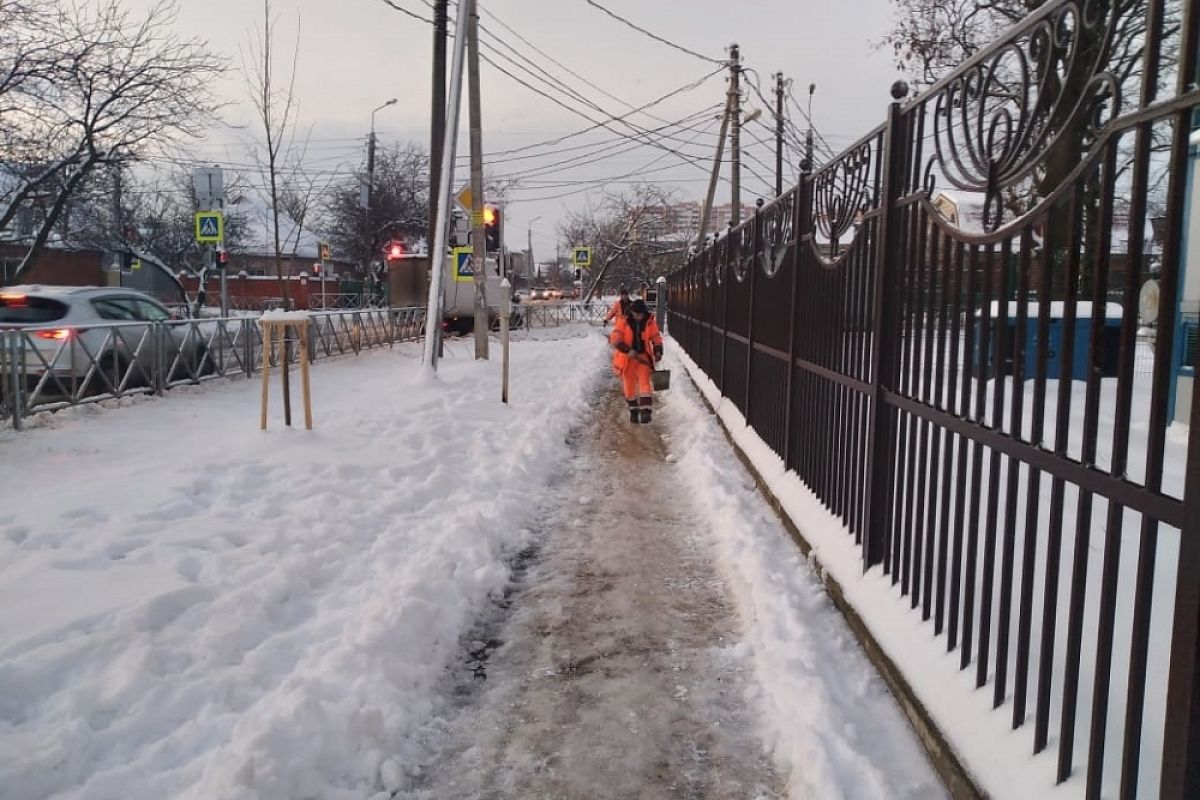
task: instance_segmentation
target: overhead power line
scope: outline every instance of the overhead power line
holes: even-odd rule
[[[382,0],[382,2],[396,11],[427,24],[433,25],[433,21],[424,17],[401,6],[391,0]]]
[[[629,27],[659,42],[684,53],[706,61],[724,66],[726,62],[720,59],[715,59],[697,52],[667,39],[652,32],[634,23],[628,19],[610,10],[594,0],[584,0],[590,5]]]
[[[522,179],[576,169],[613,158],[645,147],[646,143],[638,142],[631,143],[627,140],[621,139],[613,143],[606,145],[595,151],[576,155],[570,158],[548,164],[530,167],[528,171],[510,174],[502,177],[512,177]],[[715,120],[704,120],[692,126],[681,128],[681,131],[693,132],[699,130],[701,136],[715,125]],[[684,142],[691,145],[698,136]]]
[[[673,97],[680,95],[697,88],[724,70],[720,68],[711,72],[696,80],[684,85],[646,103],[626,113],[611,117],[608,121],[619,121],[636,113],[657,105]],[[541,147],[555,145],[605,126],[604,122],[596,122],[589,126],[564,135],[523,146],[486,153],[486,157],[524,152]],[[615,132],[623,136],[620,132]]]
[[[615,121],[611,118],[598,121],[587,114],[548,94],[508,71],[485,54],[481,54],[481,58],[503,74],[533,92],[551,101],[568,111],[593,123],[593,127],[603,127],[610,131],[633,141],[640,141],[648,145],[665,151],[679,157],[688,164],[700,166],[699,161],[703,157],[688,154],[649,138],[644,131],[639,131],[638,135],[630,134],[610,127],[610,122]]]
[[[664,159],[670,153],[662,153],[640,167],[619,175],[579,182],[580,188],[551,195],[528,198],[520,198],[522,202],[531,202],[558,199],[588,191],[598,185],[607,183],[622,182],[635,176],[641,177],[672,169],[678,168],[678,164],[668,164],[650,169],[656,164]],[[513,190],[517,192],[525,191],[518,186]],[[722,176],[722,180],[729,184],[729,179]],[[706,171],[708,168],[706,164],[700,168]],[[539,187],[531,187],[530,191],[535,190]]]
[[[513,35],[532,50],[579,80],[589,87],[599,92],[606,97],[627,106],[633,109],[633,105],[621,98],[616,96],[592,82],[582,75],[539,48],[499,17],[486,9],[483,9],[483,13]],[[660,122],[666,122],[667,120],[656,117],[650,113],[646,115]]]
[[[618,119],[619,115],[613,113],[575,89],[559,75],[552,74],[511,45],[489,32],[490,37],[498,39],[504,47],[510,50],[514,55],[500,51],[485,40],[481,44],[494,56],[501,59],[514,68],[545,87],[539,94],[566,108],[565,104],[551,96],[548,92],[563,96],[566,103],[578,103],[590,112],[594,112],[622,125],[636,135],[646,136],[647,128],[624,118]],[[659,138],[666,140],[683,141],[669,133],[662,133]],[[504,68],[489,59],[490,64],[504,71]],[[516,75],[505,71],[510,78],[519,79]],[[535,87],[525,84],[530,90]],[[582,115],[591,120],[590,116]]]
[[[498,158],[489,158],[489,165],[545,158],[582,150],[602,149],[607,147],[624,145],[628,140],[623,136],[612,136],[600,140],[558,148]],[[719,110],[722,105],[718,103],[691,114],[675,122],[647,131],[652,133],[671,128],[683,128],[685,123],[692,123]]]

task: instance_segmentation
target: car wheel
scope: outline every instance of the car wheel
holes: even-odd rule
[[[198,365],[198,373],[201,377],[213,375],[217,372],[216,365],[214,357],[209,350],[206,345],[200,344],[196,350],[196,361]]]

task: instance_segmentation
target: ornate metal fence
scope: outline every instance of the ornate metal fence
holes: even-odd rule
[[[1180,347],[1174,334],[1184,268],[1182,237],[1200,235],[1200,210],[1185,216],[1188,144],[1200,95],[1196,85],[1200,2],[1053,0],[913,101],[898,84],[886,122],[693,258],[669,280],[671,334],[782,459],[843,522],[860,547],[865,568],[881,568],[941,643],[1018,729],[1028,730],[1033,752],[1054,748],[1058,781],[1081,780],[1086,796],[1200,798],[1200,446],[1167,433]],[[1151,275],[1162,289],[1157,338],[1139,342],[1138,291]],[[1191,401],[1191,430],[1200,425],[1200,402]]]

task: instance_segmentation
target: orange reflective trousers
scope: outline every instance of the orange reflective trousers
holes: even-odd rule
[[[653,369],[652,365],[642,358],[630,358],[620,375],[623,386],[624,395],[627,400],[634,400],[640,396],[647,397],[652,395],[651,374]]]

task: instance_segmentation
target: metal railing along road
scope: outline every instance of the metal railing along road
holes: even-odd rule
[[[0,330],[0,416],[20,430],[23,419],[32,414],[137,394],[162,394],[171,387],[225,377],[251,377],[261,369],[262,335],[256,317],[224,318],[105,324],[85,327],[34,327]],[[363,352],[423,337],[424,308],[399,308],[310,313],[309,346],[310,360]],[[285,349],[289,363],[296,363],[299,351],[292,339]],[[279,361],[278,351],[272,354],[272,365]]]
[[[609,307],[601,302],[584,303],[578,302],[545,303],[539,302],[523,302],[513,311],[520,316],[520,324],[526,324],[530,327],[554,327],[579,323],[596,324],[602,323]]]

